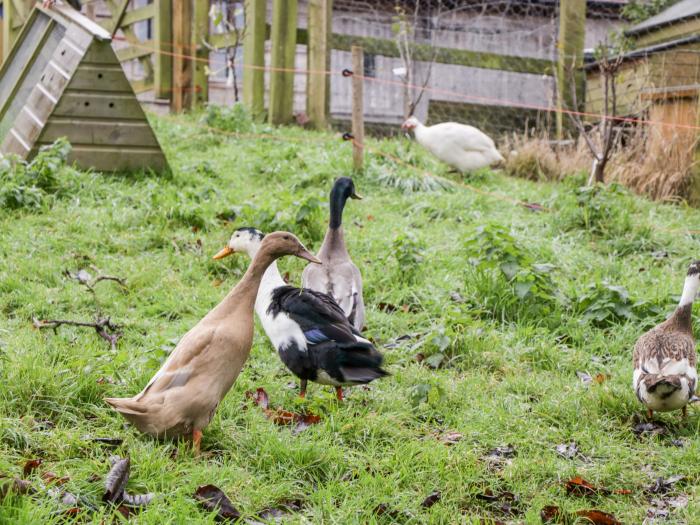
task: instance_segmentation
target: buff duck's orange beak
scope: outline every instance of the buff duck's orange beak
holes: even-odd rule
[[[214,260],[222,259],[236,252],[233,249],[228,246],[227,246],[222,249],[215,255],[213,257]]]

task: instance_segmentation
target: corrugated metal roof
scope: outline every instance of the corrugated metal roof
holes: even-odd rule
[[[700,16],[700,0],[682,0],[665,10],[637,25],[636,25],[624,32],[628,35],[633,35],[650,31],[658,27],[672,24],[686,19]]]

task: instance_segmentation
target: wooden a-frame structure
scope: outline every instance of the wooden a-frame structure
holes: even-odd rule
[[[0,153],[14,153],[25,159],[31,158],[42,145],[49,144],[60,137],[67,137],[73,148],[68,160],[82,168],[103,171],[117,171],[149,169],[159,172],[168,169],[167,161],[148,121],[111,45],[111,33],[70,7],[57,5],[50,9],[35,6],[0,72]]]

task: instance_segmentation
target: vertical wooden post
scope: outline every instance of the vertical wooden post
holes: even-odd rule
[[[583,88],[584,78],[581,68],[583,64],[583,55],[585,36],[586,12],[586,0],[560,0],[559,31],[557,47],[558,53],[557,75],[558,95],[558,108],[556,121],[557,127],[557,135],[559,140],[563,139],[564,129],[564,116],[561,109],[580,110],[573,107],[572,89],[576,89],[576,96],[578,104],[583,104],[584,92]]]
[[[256,119],[264,113],[264,93],[265,89],[264,82],[266,25],[266,0],[245,0],[244,8],[245,26],[243,41],[243,62],[244,66],[242,86],[243,90],[243,103]]]
[[[34,4],[33,0],[4,0],[2,4],[3,5],[2,32],[2,53],[1,58],[3,59],[7,57],[15,40],[18,35]]]
[[[332,30],[331,25],[332,0],[309,0],[308,7],[308,45],[307,62],[308,66],[307,81],[307,114],[313,126],[317,129],[326,129],[328,122],[328,100],[330,96],[329,75],[321,72],[328,71],[330,64],[330,38]]]
[[[297,8],[297,0],[274,0],[273,5],[271,36],[271,60],[269,114],[269,122],[274,125],[286,124],[292,121],[293,115],[294,80],[295,75],[293,71],[282,71],[293,69],[296,50]]]
[[[192,5],[192,0],[173,0],[173,51],[174,55],[172,61],[173,71],[172,75],[173,89],[171,100],[171,110],[176,113],[192,108],[192,60],[189,58],[193,52],[191,47]]]
[[[209,40],[209,0],[194,0],[194,10],[193,14],[194,24],[191,46],[192,54],[195,55],[193,62],[193,81],[194,91],[193,95],[194,103],[199,106],[205,104],[208,100],[208,93],[209,89],[208,82],[207,70],[209,55],[209,49],[203,44]]]
[[[4,40],[5,28],[5,20],[3,15],[3,18],[0,18],[0,66],[3,62],[5,57],[5,44]],[[4,0],[0,0],[0,6],[2,6],[3,13],[8,8],[3,1]]]
[[[364,65],[364,57],[363,48],[359,46],[351,46],[352,60],[352,68],[353,72],[352,81],[352,133],[354,138],[353,153],[353,165],[354,169],[359,171],[363,170],[364,142],[363,97],[363,84],[364,80],[362,76]]]
[[[156,98],[164,99],[170,99],[172,91],[172,56],[173,48],[171,42],[173,38],[172,0],[154,0],[155,7],[154,28],[155,51],[154,60],[154,92]]]

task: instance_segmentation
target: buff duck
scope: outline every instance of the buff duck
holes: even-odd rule
[[[317,255],[323,264],[317,268],[307,266],[304,270],[302,276],[302,287],[331,295],[342,309],[349,321],[358,332],[363,331],[365,315],[362,280],[361,273],[350,257],[345,242],[342,221],[343,211],[348,198],[357,199],[362,199],[356,192],[352,179],[347,177],[340,177],[335,182],[330,193],[330,214],[329,225],[323,243]]]
[[[301,381],[300,396],[305,397],[308,381],[335,387],[338,399],[343,400],[343,386],[368,383],[387,374],[381,367],[383,357],[368,340],[361,337],[358,331],[349,323],[343,311],[330,295],[321,292],[286,285],[274,261],[267,269],[262,279],[255,304],[255,310],[267,335],[283,362]],[[245,253],[254,259],[267,238],[260,231],[252,228],[240,228],[234,232],[227,246],[214,257],[220,259],[234,253]]]
[[[692,306],[700,287],[700,261],[695,261],[689,267],[679,305],[668,319],[642,335],[635,344],[633,358],[634,365],[633,386],[638,399],[646,406],[648,416],[652,419],[654,411],[664,412],[682,409],[684,417],[687,413],[687,404],[694,399],[697,380],[695,343],[692,330]]]
[[[460,172],[467,172],[500,163],[504,160],[490,137],[478,129],[472,126],[451,122],[440,123],[430,126],[425,126],[415,117],[411,115],[402,125],[402,131],[413,131],[417,142],[427,149],[436,157]]]
[[[257,292],[266,269],[278,258],[287,255],[294,255],[314,263],[319,262],[292,233],[276,231],[265,238],[243,277],[224,299],[188,332],[184,335],[161,368],[138,395],[130,398],[106,398],[106,402],[144,433],[160,438],[191,435],[195,450],[199,451],[202,430],[209,424],[219,404],[234,383],[249,355],[252,343],[254,322],[253,313]]]

